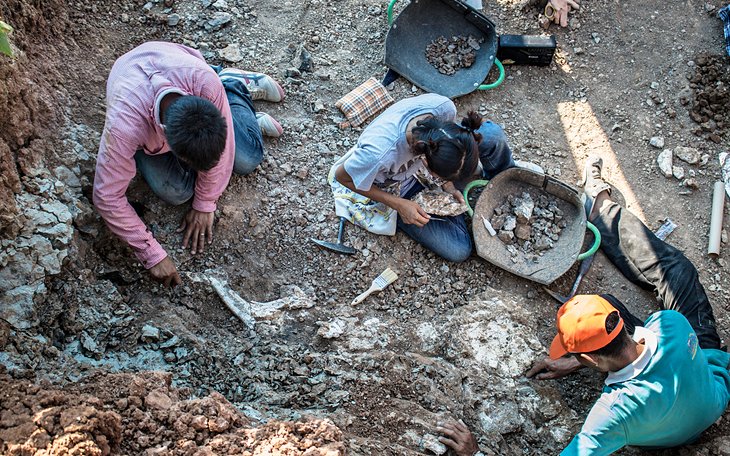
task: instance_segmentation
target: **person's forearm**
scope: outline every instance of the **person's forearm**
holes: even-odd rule
[[[366,191],[357,189],[354,183],[342,166],[341,168],[337,170],[335,177],[338,182],[347,188],[357,193],[373,200],[384,204],[397,211],[400,204],[400,202],[404,199],[384,191],[373,184],[370,189]]]

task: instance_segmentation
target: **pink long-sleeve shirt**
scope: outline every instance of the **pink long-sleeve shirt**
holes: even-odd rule
[[[149,269],[164,259],[168,255],[130,205],[125,195],[129,184],[136,173],[134,154],[141,149],[150,156],[170,152],[160,121],[159,105],[162,98],[169,93],[198,96],[210,101],[219,109],[227,124],[226,145],[218,164],[208,171],[197,173],[192,208],[204,212],[214,212],[218,199],[227,186],[232,172],[235,151],[234,134],[230,109],[223,86],[214,70],[208,66],[198,51],[178,44],[159,42],[147,42],[120,57],[113,66],[107,84],[107,104],[106,119],[98,153],[93,196],[94,204],[112,232],[128,243],[144,266]]]

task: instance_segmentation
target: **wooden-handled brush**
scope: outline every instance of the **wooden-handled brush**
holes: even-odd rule
[[[398,276],[394,271],[388,268],[386,270],[374,279],[369,289],[364,292],[358,296],[352,301],[352,305],[358,304],[374,292],[381,291],[390,284],[394,282],[398,277]]]

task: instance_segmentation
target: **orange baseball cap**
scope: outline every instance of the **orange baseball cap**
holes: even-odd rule
[[[624,323],[622,318],[610,334],[606,332],[605,323],[606,318],[610,313],[618,311],[607,300],[598,295],[576,295],[565,303],[557,312],[557,326],[558,332],[553,341],[550,348],[550,359],[557,359],[569,353],[585,353],[595,351],[608,345],[623,329]]]

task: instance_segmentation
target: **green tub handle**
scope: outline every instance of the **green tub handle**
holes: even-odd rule
[[[389,27],[393,22],[393,10],[394,6],[397,1],[398,0],[391,0],[387,8],[387,15]]]
[[[463,191],[464,200],[467,207],[467,212],[470,217],[473,216],[474,211],[470,205],[468,199],[468,195],[471,190],[475,188],[480,187],[486,186],[489,182],[489,180],[474,180],[467,184],[467,185]]]
[[[482,84],[477,87],[478,90],[487,90],[495,88],[502,84],[505,78],[505,72],[503,64],[498,60],[500,59],[495,58],[494,63],[497,67],[499,71],[499,76],[495,82],[488,84]]]
[[[587,221],[585,226],[592,232],[594,236],[594,243],[590,249],[585,252],[578,255],[577,260],[580,261],[584,260],[589,257],[595,254],[600,246],[601,242],[601,237],[600,233],[596,227],[591,222]]]

